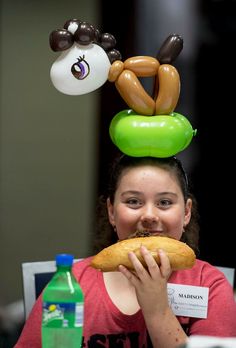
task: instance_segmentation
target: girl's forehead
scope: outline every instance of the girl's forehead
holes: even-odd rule
[[[153,197],[168,192],[174,194],[178,196],[183,196],[181,188],[177,178],[173,171],[166,168],[150,165],[144,165],[142,166],[128,168],[124,170],[116,188],[116,196],[118,195],[124,194],[124,192],[137,192]]]
[[[158,166],[147,164],[143,164],[143,165],[131,167],[124,169],[122,176],[127,175],[139,174],[151,172],[157,173],[158,176],[161,173],[169,173],[169,170],[166,169]]]
[[[119,184],[121,184],[128,181],[128,182],[139,181],[150,180],[148,179],[157,180],[172,181],[177,182],[176,178],[172,172],[165,168],[160,167],[151,165],[141,165],[143,166],[139,166],[130,168],[126,168],[121,175]]]

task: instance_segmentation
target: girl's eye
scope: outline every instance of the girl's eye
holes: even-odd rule
[[[158,202],[158,206],[163,207],[168,207],[173,203],[168,199],[163,199]]]
[[[135,198],[131,198],[126,200],[126,204],[133,207],[137,207],[141,206],[142,202],[141,204],[141,201]]]

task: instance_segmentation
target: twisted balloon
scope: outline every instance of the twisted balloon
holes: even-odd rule
[[[51,32],[49,39],[51,49],[56,52],[61,52],[51,68],[50,75],[53,84],[60,92],[71,95],[79,95],[91,92],[102,86],[107,81],[114,83],[118,92],[130,109],[122,111],[113,117],[109,130],[111,140],[123,152],[132,156],[143,156],[166,157],[174,155],[187,147],[196,133],[187,119],[182,115],[174,112],[178,102],[180,93],[180,75],[172,63],[179,55],[183,47],[183,40],[180,35],[174,34],[168,36],[161,46],[156,57],[144,56],[137,56],[126,59],[123,63],[120,52],[115,49],[116,39],[112,34],[102,33],[90,23],[74,19],[67,20],[62,29],[58,29]],[[148,94],[139,80],[140,77],[154,77],[153,95]]]

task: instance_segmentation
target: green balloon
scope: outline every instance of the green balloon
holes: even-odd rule
[[[174,112],[168,115],[143,116],[135,114],[134,110],[123,110],[114,116],[111,122],[109,129],[110,136],[114,144],[125,154],[135,157],[143,157],[147,156],[156,157],[169,157],[175,155],[185,149],[190,144],[192,137],[196,134],[187,118],[180,114]]]

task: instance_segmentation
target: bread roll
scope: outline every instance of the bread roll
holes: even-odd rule
[[[104,272],[113,271],[117,271],[119,265],[125,265],[128,269],[133,270],[133,266],[128,257],[128,252],[133,251],[144,266],[146,266],[146,264],[140,253],[140,248],[142,244],[148,249],[158,264],[160,264],[160,260],[157,251],[161,249],[166,252],[166,253],[169,258],[171,266],[173,270],[187,269],[192,267],[195,262],[196,256],[194,252],[187,244],[169,237],[159,236],[152,236],[148,237],[140,237],[132,238],[120,241],[106,248],[105,248],[92,258],[91,266]]]

